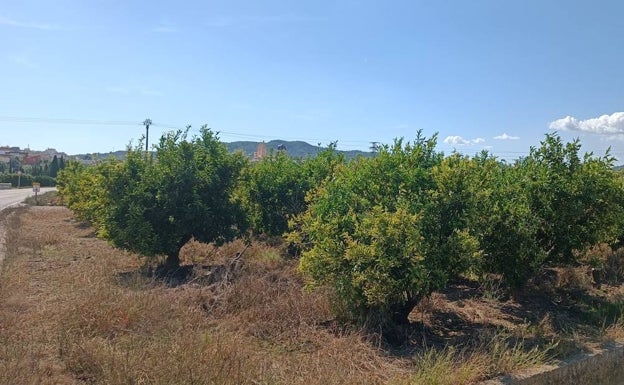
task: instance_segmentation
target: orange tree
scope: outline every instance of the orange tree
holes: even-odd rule
[[[303,249],[299,267],[310,287],[326,286],[334,290],[338,314],[357,322],[387,325],[406,322],[407,316],[418,300],[432,291],[444,287],[449,280],[461,275],[484,272],[500,274],[509,287],[517,287],[523,284],[533,271],[548,263],[575,264],[580,251],[599,242],[615,241],[623,227],[622,183],[612,168],[613,159],[607,155],[601,158],[589,154],[580,158],[578,141],[564,144],[557,135],[548,135],[540,148],[532,149],[529,157],[509,166],[483,152],[472,158],[456,154],[445,157],[434,149],[437,141],[419,136],[413,144],[403,145],[402,140],[381,148],[377,156],[371,159],[359,159],[336,167],[334,174],[308,196],[308,208],[297,220],[289,239],[299,242]]]
[[[305,210],[305,196],[310,187],[309,181],[304,174],[303,161],[291,158],[281,151],[270,155],[244,169],[241,175],[235,195],[245,211],[250,228],[257,234],[280,235],[288,230],[288,218]]]
[[[614,241],[622,227],[622,218],[624,218],[622,186],[613,167],[614,158],[607,152],[603,157],[597,157],[590,153],[580,155],[581,146],[578,139],[565,144],[556,133],[547,135],[539,148],[532,148],[529,156],[518,163],[517,179],[522,182],[517,189],[517,195],[526,194],[531,211],[536,215],[537,230],[536,241],[541,249],[546,255],[547,262],[555,264],[576,264],[579,252],[597,243]]]
[[[336,143],[331,143],[329,147],[319,152],[315,157],[304,159],[297,159],[289,156],[283,151],[273,153],[257,162],[245,167],[241,175],[235,195],[237,200],[245,211],[249,226],[256,233],[262,233],[270,235],[281,235],[289,230],[289,220],[306,210],[307,205],[305,200],[306,194],[333,173],[334,168],[339,164],[344,163],[344,157],[336,151]]]
[[[439,165],[443,158],[435,149],[436,140],[419,137],[414,143],[405,145],[399,140],[392,146],[383,146],[375,158],[360,158],[336,167],[334,173],[309,195],[308,209],[296,219],[295,229],[288,237],[299,243],[303,249],[299,267],[310,287],[327,286],[334,290],[338,315],[357,322],[379,325],[388,325],[406,322],[410,310],[422,296],[444,285],[448,276],[448,257],[434,250],[438,238],[430,237],[427,231],[426,209],[429,204],[428,193],[436,185],[430,170]]]
[[[229,154],[226,148],[218,139],[217,135],[204,126],[198,135],[188,140],[186,131],[171,132],[163,135],[155,148],[155,158],[146,155],[140,148],[129,149],[126,160],[113,176],[107,186],[110,205],[107,210],[103,223],[107,237],[117,246],[148,256],[167,255],[166,266],[173,268],[179,264],[179,252],[183,245],[192,238],[205,242],[220,242],[234,238],[239,229],[237,224],[241,223],[242,213],[231,197],[237,178],[246,161],[240,154]]]
[[[109,199],[109,185],[111,178],[122,166],[120,162],[112,158],[99,162],[93,166],[87,166],[74,161],[69,162],[65,168],[59,172],[57,179],[57,187],[65,205],[73,211],[77,218],[92,223],[96,228],[99,236],[106,236],[104,229],[104,219],[112,203]]]

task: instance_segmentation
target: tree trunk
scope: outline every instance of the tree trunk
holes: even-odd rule
[[[163,266],[164,270],[170,272],[174,272],[180,268],[180,260],[179,255],[182,248],[192,237],[190,235],[184,237],[176,246],[176,250],[173,250],[168,253],[165,262]]]
[[[168,254],[166,259],[165,260],[163,267],[166,272],[172,272],[180,268],[180,263],[179,252],[180,251]]]
[[[392,322],[397,326],[405,325],[409,324],[409,318],[408,320],[409,315],[413,309],[417,304],[417,300],[411,300],[401,305],[397,305],[393,310],[392,315]]]

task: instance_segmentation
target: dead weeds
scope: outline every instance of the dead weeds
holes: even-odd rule
[[[624,336],[624,323],[621,311],[621,288],[604,285],[596,289],[581,271],[552,271],[543,274],[553,276],[549,287],[529,288],[513,298],[501,294],[500,288],[480,285],[465,279],[422,301],[410,316],[412,324],[403,331],[406,342],[399,346],[388,345],[382,336],[338,326],[332,317],[327,293],[305,291],[296,270],[296,261],[287,258],[280,244],[234,242],[218,247],[191,241],[181,252],[185,277],[174,284],[157,276],[154,267],[132,254],[111,248],[106,242],[94,237],[92,228],[75,221],[67,209],[60,207],[33,207],[20,210],[8,218],[7,259],[0,279],[0,384],[225,384],[469,384],[495,375],[539,364],[555,356],[570,355],[592,342],[599,343]]]

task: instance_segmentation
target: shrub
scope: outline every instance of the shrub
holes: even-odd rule
[[[110,206],[106,210],[104,225],[106,235],[116,246],[134,251],[147,256],[167,255],[167,266],[174,267],[179,264],[179,250],[192,238],[204,242],[222,242],[233,238],[238,232],[237,224],[242,223],[242,211],[231,199],[236,180],[245,161],[241,154],[229,154],[226,148],[212,131],[204,126],[199,135],[188,140],[186,131],[171,132],[162,136],[156,147],[156,160],[145,154],[139,147],[128,151],[126,161],[116,169],[106,187]]]
[[[303,162],[292,158],[281,151],[276,154],[271,154],[258,162],[250,165],[243,170],[236,193],[236,197],[245,211],[251,228],[256,233],[262,233],[270,235],[281,235],[288,230],[288,219],[302,212],[305,208],[305,196],[310,187],[310,182],[305,173]]]
[[[579,140],[564,144],[558,134],[548,134],[539,148],[532,148],[529,156],[517,165],[525,190],[528,195],[530,208],[536,215],[539,225],[536,237],[539,245],[550,263],[578,263],[576,250],[581,251],[595,244],[602,242],[610,242],[615,239],[623,223],[622,188],[618,182],[613,167],[614,158],[608,152],[602,157],[596,157],[589,153],[582,158],[579,154],[581,146]]]
[[[330,286],[336,294],[336,311],[346,318],[360,322],[386,325],[406,322],[408,314],[421,297],[444,285],[448,276],[447,263],[431,253],[431,244],[423,216],[428,204],[427,193],[435,185],[430,170],[442,161],[442,154],[435,152],[436,137],[428,139],[419,136],[414,143],[405,145],[399,140],[391,147],[382,147],[376,158],[362,158],[337,166],[332,178],[326,179],[309,197],[308,210],[298,218],[296,230],[290,234],[290,239],[301,243],[304,249],[298,269],[304,274],[310,287]],[[465,247],[463,239],[456,242]]]
[[[529,277],[542,265],[545,260],[546,256],[537,242],[537,235],[539,228],[539,221],[536,213],[532,210],[527,192],[517,166],[500,165],[493,180],[491,191],[487,203],[487,209],[481,214],[484,219],[481,236],[481,243],[484,254],[483,270],[487,273],[501,274],[507,287],[516,288],[524,284]]]
[[[332,174],[336,166],[344,163],[344,157],[335,151],[336,143],[331,143],[328,148],[318,153],[315,157],[303,159],[290,158],[284,151],[272,153],[258,162],[250,165],[243,170],[235,195],[237,200],[245,210],[248,222],[253,232],[273,236],[280,236],[289,230],[289,221],[304,211],[307,206],[305,199],[307,193],[318,185],[326,178]]]
[[[42,187],[52,187],[56,186],[56,178],[53,178],[49,176],[43,175],[36,175],[38,176],[33,176],[32,181],[40,183],[41,188]]]
[[[35,176],[28,174],[20,174],[22,175],[14,174],[2,173],[0,176],[0,183],[11,183],[13,187],[17,187],[19,182],[19,186],[23,187],[27,187],[31,186],[33,182],[39,182],[42,187],[54,187],[56,184],[56,179],[48,176]]]
[[[76,162],[69,162],[65,168],[58,173],[58,190],[62,197],[65,205],[72,210],[79,219],[92,223],[96,227],[97,231],[100,236],[106,236],[104,225],[107,214],[113,203],[110,198],[109,191],[111,181],[113,176],[122,166],[120,162],[111,158],[99,163],[95,166],[86,166]]]

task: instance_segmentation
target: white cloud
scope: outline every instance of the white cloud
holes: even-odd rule
[[[5,17],[0,16],[0,25],[12,26],[13,27],[25,28],[45,30],[52,30],[59,29],[58,26],[53,25],[49,24],[36,23],[32,22],[26,22],[20,21]]]
[[[481,138],[469,139],[465,139],[460,136],[448,136],[442,141],[445,143],[451,145],[462,146],[467,145],[484,143],[485,139]]]
[[[616,112],[610,115],[603,115],[599,117],[585,120],[580,120],[572,116],[568,116],[554,121],[549,124],[549,128],[556,130],[571,131],[577,131],[601,135],[616,136],[620,136],[624,135],[624,112]]]
[[[504,134],[493,137],[493,139],[498,140],[517,140],[520,138],[517,136],[513,136],[506,134],[508,133],[502,133]]]
[[[464,145],[469,144],[469,141],[468,141],[464,139],[460,136],[447,136],[443,141],[444,143],[452,145]]]

